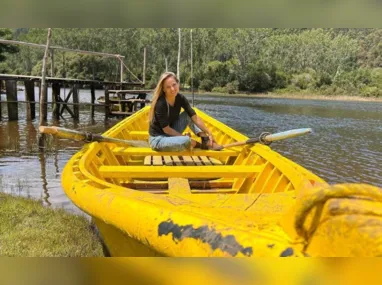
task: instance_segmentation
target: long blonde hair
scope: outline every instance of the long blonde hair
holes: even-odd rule
[[[153,96],[150,110],[149,115],[149,122],[151,123],[154,117],[155,107],[159,97],[164,95],[163,84],[165,80],[171,77],[172,77],[177,81],[175,82],[179,83],[179,80],[173,72],[166,72],[161,75],[159,80],[154,91],[154,95]]]

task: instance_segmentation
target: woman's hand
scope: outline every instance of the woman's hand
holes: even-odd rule
[[[211,133],[208,134],[209,139],[209,143],[212,148],[213,144],[215,141]]]

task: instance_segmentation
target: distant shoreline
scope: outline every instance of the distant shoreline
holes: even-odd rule
[[[202,95],[215,96],[239,97],[254,98],[270,98],[289,99],[312,100],[320,100],[343,101],[351,101],[374,102],[382,102],[382,98],[374,98],[358,96],[342,95],[332,95],[334,96],[311,94],[289,93],[284,94],[268,93],[246,94],[242,93],[234,94],[230,94],[210,92],[195,92],[194,94],[197,96],[204,96]],[[183,92],[183,94],[192,95],[192,93],[188,91]]]

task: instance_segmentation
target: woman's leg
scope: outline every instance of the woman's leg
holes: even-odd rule
[[[197,135],[202,132],[202,130],[196,126],[186,112],[182,112],[179,116],[178,120],[173,123],[170,127],[181,133],[182,134],[188,125],[195,135]]]
[[[186,112],[182,112],[179,117],[179,118],[176,122],[175,121],[171,127],[181,133],[183,133],[183,132],[187,126],[188,125],[195,135],[197,135],[202,138],[201,139],[201,145],[199,142],[192,140],[192,146],[198,148],[207,149],[220,150],[221,146],[215,142],[211,142],[207,134],[203,132],[200,128],[196,126]]]
[[[187,136],[175,136],[171,137],[161,136],[158,136],[154,137],[150,137],[149,139],[149,143],[152,149],[158,151],[179,151],[190,150],[191,146],[191,139]]]

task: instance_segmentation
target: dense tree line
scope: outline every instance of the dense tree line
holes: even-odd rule
[[[246,92],[307,92],[331,95],[342,94],[382,97],[382,29],[218,29],[193,29],[193,30],[194,86],[201,90],[229,93]],[[147,62],[146,77],[147,87],[153,87],[160,74],[167,69],[176,72],[178,45],[178,29],[113,29],[53,29],[52,44],[69,48],[120,54],[125,56],[125,63],[133,73],[142,79],[143,49],[147,48]],[[119,62],[115,59],[72,53],[54,51],[54,74],[58,77],[92,79],[119,80]],[[33,75],[40,75],[43,49],[20,46],[15,50],[6,45],[0,45],[0,73],[9,73]],[[189,88],[191,80],[190,43],[190,29],[182,29],[180,77],[183,88]],[[0,38],[11,38],[17,40],[45,44],[47,29],[22,29],[10,30],[0,29]],[[135,78],[129,73],[125,73],[125,80],[131,81]]]

